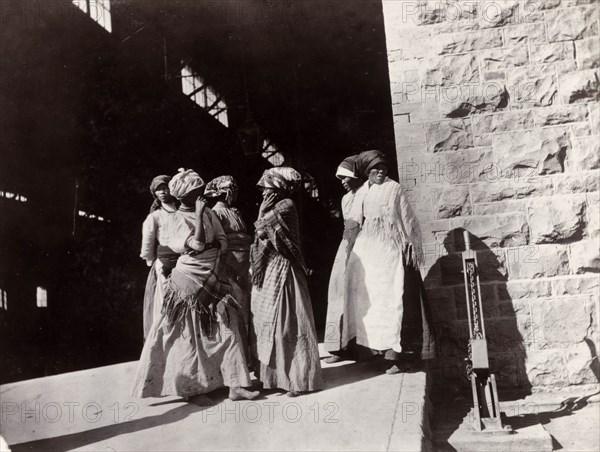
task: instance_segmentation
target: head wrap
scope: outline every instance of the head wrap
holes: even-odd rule
[[[382,152],[375,150],[369,150],[361,153],[356,157],[355,164],[355,173],[361,177],[368,178],[369,172],[378,164],[382,163],[387,165],[387,162],[385,156]]]
[[[170,192],[172,196],[179,200],[183,198],[193,190],[204,186],[205,184],[202,178],[194,171],[190,169],[186,170],[182,169],[174,176],[169,183]]]
[[[233,177],[228,175],[220,176],[212,180],[206,185],[205,192],[205,196],[210,197],[217,197],[224,194],[226,197],[228,203],[230,203],[233,197],[233,195],[238,189],[237,183]]]
[[[343,177],[357,178],[357,175],[355,173],[355,161],[357,157],[355,154],[346,158],[341,162],[336,171],[336,177],[340,179],[345,178]]]
[[[160,175],[155,177],[152,181],[150,185],[150,191],[153,197],[156,197],[155,193],[159,186],[163,184],[169,185],[168,184],[171,179],[171,177],[166,175]]]
[[[301,183],[302,178],[299,172],[290,167],[276,167],[265,170],[257,185],[257,186],[261,187],[274,189],[282,191],[285,195],[290,195],[298,189]]]

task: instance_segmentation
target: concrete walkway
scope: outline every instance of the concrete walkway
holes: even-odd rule
[[[2,407],[0,430],[13,452],[24,450],[102,450],[136,451],[181,450],[322,450],[381,451],[392,450],[417,451],[425,449],[428,428],[426,396],[427,376],[424,371],[388,376],[373,362],[345,362],[329,365],[322,361],[326,388],[320,392],[292,398],[275,391],[265,392],[261,400],[232,402],[226,398],[227,390],[216,391],[206,396],[198,396],[190,404],[177,397],[154,399],[134,399],[129,395],[137,363],[133,362],[15,383],[0,386],[0,399]]]

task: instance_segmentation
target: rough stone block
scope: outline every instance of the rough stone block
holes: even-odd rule
[[[410,165],[410,171],[417,171],[418,175],[417,181],[418,185],[445,186],[449,184],[461,184],[470,183],[483,180],[489,167],[493,161],[492,150],[485,150],[475,149],[461,152],[449,151],[441,153],[414,155],[411,158],[404,161],[404,165]]]
[[[587,337],[589,329],[592,323],[592,318],[587,306],[588,303],[587,298],[568,298],[566,299],[558,299],[538,300],[532,301],[532,318],[535,329],[535,340],[539,349],[566,348],[583,341]]]
[[[454,2],[450,3],[444,1],[434,0],[420,0],[417,6],[417,15],[416,22],[420,25],[430,25],[448,22],[454,22],[462,20],[470,21],[474,21],[478,13],[477,3],[465,1]]]
[[[547,42],[544,23],[534,23],[532,24],[524,24],[516,25],[504,28],[505,38],[507,46],[514,46],[520,44],[524,44],[531,43],[531,44]]]
[[[538,0],[526,0],[524,4],[524,8],[529,11],[540,11],[549,10],[557,8],[569,8],[574,6],[578,6],[592,4],[597,0],[546,0],[542,1]]]
[[[591,126],[592,134],[596,135],[600,135],[600,103],[589,103],[588,107],[590,114]]]
[[[588,226],[588,233],[589,237],[595,239],[600,236],[600,198],[598,193],[587,194]]]
[[[531,281],[509,281],[498,289],[498,296],[500,300],[513,300],[535,298],[542,298],[551,296],[552,292],[551,281],[540,281],[535,280]]]
[[[435,216],[439,219],[445,219],[460,216],[470,215],[472,211],[468,186],[454,186],[450,188],[439,189],[434,192],[433,196],[433,200]]]
[[[597,365],[597,357],[593,356],[589,345],[585,342],[580,342],[565,352],[565,358],[569,383],[573,385],[590,384],[597,384],[597,380],[593,366]]]
[[[540,175],[564,172],[564,159],[571,149],[571,144],[568,132],[562,128],[548,128],[548,129],[513,132],[496,136],[494,146],[497,155],[500,168],[508,174],[514,174],[527,168],[534,170]]]
[[[519,46],[507,49],[491,50],[482,53],[482,63],[485,70],[491,71],[514,67],[525,66],[529,61],[529,56],[527,46]]]
[[[566,104],[594,102],[600,100],[600,71],[596,69],[590,69],[577,72],[564,74],[560,76],[560,88],[562,101]]]
[[[567,172],[576,172],[600,169],[600,142],[597,137],[593,136],[587,137],[579,137],[573,140],[573,147],[567,155],[565,162],[565,167]]]
[[[428,299],[431,307],[431,312],[434,322],[447,321],[453,321],[458,318],[455,307],[454,295],[452,291],[445,288],[437,288],[433,289],[428,289],[427,292]]]
[[[429,123],[427,127],[428,152],[440,152],[458,150],[462,150],[474,147],[471,126],[467,121],[461,120],[453,120],[449,121],[444,121]]]
[[[515,258],[515,253],[509,250],[507,260],[511,280],[516,279],[533,279],[551,277],[569,274],[569,264],[567,247],[558,245],[536,245],[531,247],[531,250],[527,249],[522,252],[517,253],[518,258]]]
[[[513,213],[517,212],[526,213],[526,206],[525,201],[506,201],[504,202],[499,202],[484,204],[477,204],[473,206],[473,214],[478,216],[487,215],[494,215],[508,213]]]
[[[531,311],[530,304],[529,300],[503,300],[498,302],[498,315],[501,317],[526,317],[531,315]],[[502,290],[502,285],[498,285],[498,292],[500,293]]]
[[[553,105],[558,93],[558,89],[556,81],[556,77],[552,71],[545,72],[538,69],[533,70],[527,67],[513,69],[509,72],[507,78],[508,89],[511,99],[511,105],[515,108],[522,108],[543,107]]]
[[[474,133],[480,135],[480,134],[499,133],[515,130],[533,128],[534,114],[532,111],[524,111],[522,112],[500,113],[496,114],[477,116],[472,119],[473,123]]]
[[[586,6],[582,7],[549,11],[546,16],[546,20],[548,31],[549,42],[562,41],[573,41],[598,35],[598,12],[596,6]]]
[[[529,336],[532,323],[528,316],[519,319],[512,317],[486,320],[486,335],[488,339],[488,349],[490,353],[497,353],[524,350],[524,344]]]
[[[524,215],[517,213],[512,213],[494,216],[490,216],[458,218],[452,220],[453,226],[457,228],[463,228],[468,231],[481,243],[490,248],[527,245],[528,241],[529,229]],[[474,248],[478,245],[473,241],[472,245]]]
[[[600,45],[598,37],[591,38],[578,41],[576,41],[575,45],[577,60],[578,69],[589,69],[598,68],[600,65]]]
[[[537,244],[562,242],[579,238],[583,235],[583,231],[586,223],[585,201],[584,197],[564,196],[560,197],[556,197],[539,199],[532,201],[528,204],[528,221],[530,229],[530,238],[531,242]]]
[[[490,358],[490,365],[495,375],[498,388],[513,388],[522,386],[525,382],[524,359],[524,353],[517,353],[513,352],[497,353],[493,354]]]
[[[394,127],[395,131],[396,144],[398,147],[420,145],[426,143],[426,130],[424,124],[403,124],[395,123]]]
[[[504,83],[492,82],[488,82],[480,85],[468,85],[447,87],[441,90],[440,102],[439,106],[440,114],[449,118],[458,118],[477,114],[500,111],[506,109],[508,105],[510,96]]]
[[[567,382],[567,373],[564,361],[564,353],[560,350],[540,350],[536,351],[531,351],[527,353],[527,358],[525,362],[526,373],[529,381],[533,386],[565,386]]]
[[[480,5],[480,12],[481,28],[490,28],[503,27],[507,25],[515,24],[519,22],[519,2],[500,2],[493,0],[483,0]]]
[[[486,183],[476,183],[471,186],[471,193],[473,204],[484,203],[489,203],[507,200],[514,200],[537,196],[553,195],[553,187],[551,178],[547,177],[532,176],[521,180],[505,181],[490,178]]]
[[[573,44],[567,42],[556,42],[556,43],[537,45],[531,45],[531,63],[553,63],[574,58]]]
[[[446,86],[450,85],[455,86],[470,83],[479,83],[479,65],[475,55],[465,54],[466,55],[449,56],[431,59],[430,63],[424,73],[423,78],[425,86]]]
[[[598,170],[593,171],[579,172],[575,174],[567,174],[554,177],[555,192],[558,194],[570,194],[592,192],[596,192],[600,190],[600,171]]]
[[[600,280],[597,276],[589,277],[571,277],[552,280],[554,294],[558,296],[569,295],[579,295],[588,293],[597,295],[600,288]]]
[[[600,273],[600,251],[598,247],[598,240],[584,240],[570,245],[570,263],[573,273],[580,274],[593,272],[594,273]]]
[[[532,110],[533,117],[535,125],[540,127],[566,124],[587,121],[589,117],[588,111],[585,105],[570,105],[567,106],[539,108]]]
[[[484,30],[467,33],[458,33],[438,35],[432,42],[433,52],[439,55],[454,54],[463,53],[487,49],[502,47],[503,43],[501,30],[494,29],[490,30]]]

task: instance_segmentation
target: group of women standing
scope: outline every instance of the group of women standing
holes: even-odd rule
[[[187,398],[225,386],[229,387],[229,397],[234,400],[256,398],[260,393],[251,390],[250,366],[265,389],[283,389],[291,396],[322,388],[322,381],[314,319],[306,278],[306,269],[300,252],[298,215],[291,197],[301,184],[300,174],[292,168],[281,167],[266,170],[257,184],[263,194],[253,242],[238,211],[232,207],[237,194],[236,182],[229,176],[222,176],[206,184],[194,170],[182,170],[172,178],[157,176],[150,186],[156,201],[144,224],[141,256],[152,266],[147,284],[144,314],[145,342],[135,379],[133,395],[140,397],[177,395]],[[174,260],[164,264],[166,254],[179,256]],[[170,196],[161,196],[167,189]]]
[[[291,195],[301,187],[301,175],[289,166],[267,169],[257,183],[263,198],[255,225],[255,239],[251,239],[240,213],[233,207],[237,194],[236,182],[231,176],[221,176],[206,184],[196,172],[182,169],[175,177],[157,176],[149,188],[155,200],[143,227],[142,256],[151,267],[144,301],[144,326],[145,342],[135,379],[134,395],[140,397],[178,395],[187,398],[227,386],[230,399],[253,399],[260,393],[251,389],[250,368],[265,389],[280,389],[292,396],[321,389],[323,385],[313,313],[307,282],[307,271],[300,248],[299,217]],[[405,269],[418,267],[422,259],[420,232],[410,205],[398,183],[388,178],[384,155],[377,151],[369,151],[344,159],[336,174],[348,192],[342,200],[345,229],[330,280],[327,321],[326,347],[332,354],[330,362],[347,358],[355,345],[396,360],[402,350],[400,335],[403,315],[402,299]],[[388,372],[400,371],[394,365]]]

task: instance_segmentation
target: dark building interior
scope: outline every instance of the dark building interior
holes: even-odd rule
[[[302,221],[303,252],[311,272],[309,282],[318,330],[324,330],[328,278],[343,227],[338,208],[343,189],[334,176],[337,164],[348,155],[368,149],[380,149],[394,159],[394,138],[381,1],[298,1],[110,0],[110,8],[94,11],[89,0],[24,1],[2,2],[0,41],[0,287],[2,291],[0,383],[138,359],[142,344],[142,302],[148,268],[139,257],[141,226],[152,200],[147,186],[156,174],[173,174],[181,167],[196,169],[206,181],[223,174],[235,176],[240,187],[239,207],[250,226],[258,210],[259,193],[254,186],[275,152],[306,177],[305,189],[298,200]],[[193,99],[206,88],[216,96],[210,106],[226,104],[218,113],[227,117],[227,126],[215,117],[216,108],[203,108]],[[198,92],[185,94],[182,89],[182,70],[188,68],[203,81]]]

